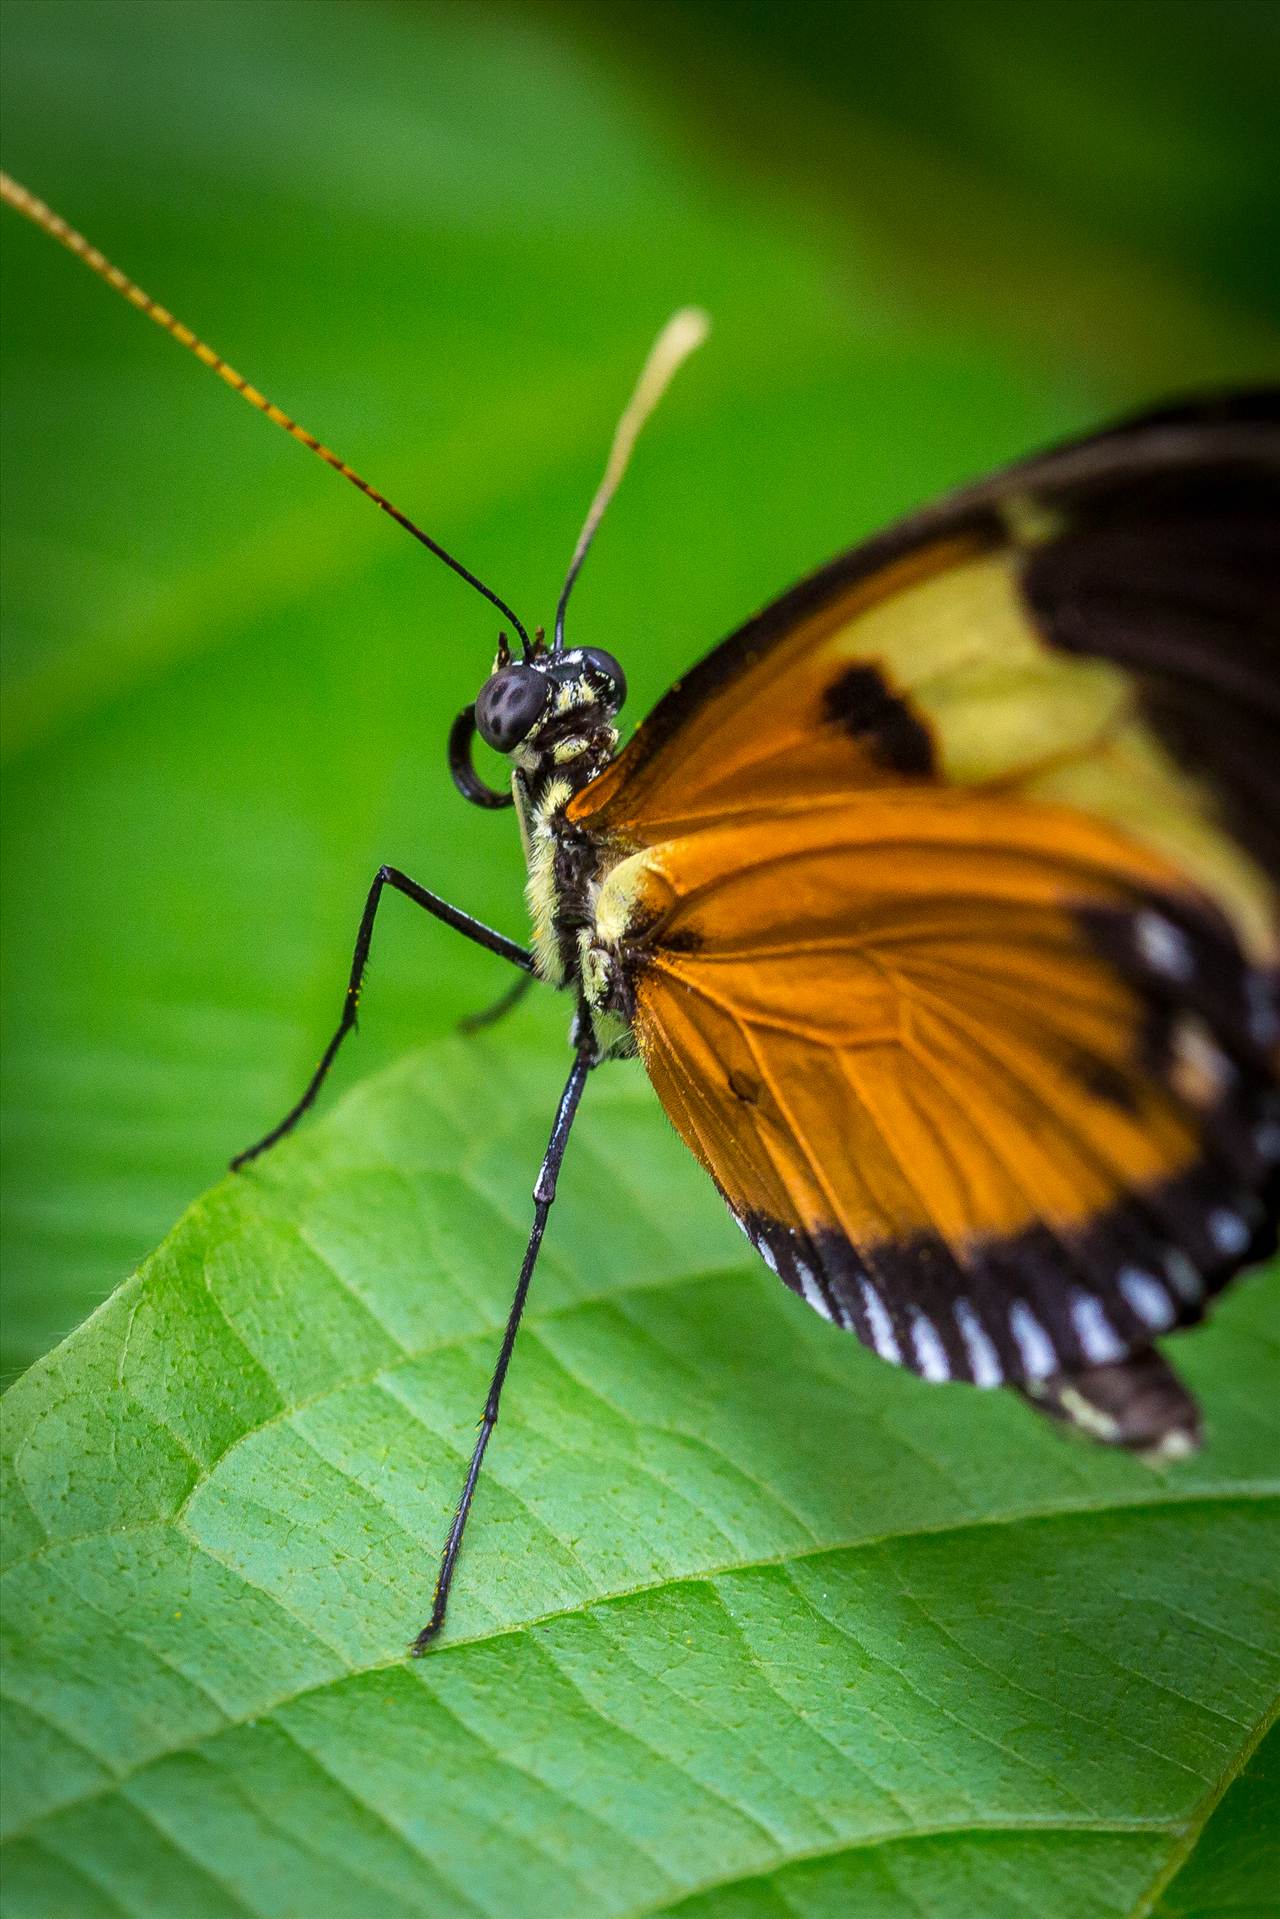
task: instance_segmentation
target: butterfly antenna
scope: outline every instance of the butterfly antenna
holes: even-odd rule
[[[665,325],[650,350],[633,393],[619,421],[600,485],[589,508],[561,591],[555,618],[553,652],[563,651],[565,617],[568,600],[600,522],[624,474],[641,431],[684,361],[705,341],[710,329],[710,319],[703,311],[691,307],[678,310]]]
[[[0,199],[52,237],[204,364],[262,414],[330,466],[473,588],[501,613],[519,634],[526,658],[533,650],[526,630],[511,607],[332,451],[258,391],[210,347],[145,292],[40,199],[8,175],[0,171]]]

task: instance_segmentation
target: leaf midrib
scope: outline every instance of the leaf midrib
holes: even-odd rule
[[[635,1599],[760,1568],[783,1568],[827,1555],[841,1557],[902,1541],[1065,1520],[1085,1519],[1117,1512],[1159,1512],[1174,1508],[1239,1506],[1255,1512],[1260,1502],[1280,1499],[1280,1482],[1256,1484],[1241,1483],[1216,1491],[1172,1492],[1159,1499],[1120,1499],[1034,1508],[910,1527],[870,1536],[790,1549],[774,1555],[755,1555],[692,1571],[669,1574],[600,1594],[580,1604],[552,1609],[528,1619],[451,1638],[426,1657],[435,1662],[467,1647],[518,1637],[565,1618],[583,1617],[622,1606]],[[418,1665],[405,1654],[352,1667],[239,1713],[229,1713],[209,1695],[225,1723],[191,1740],[174,1743],[122,1770],[30,1701],[6,1690],[3,1694],[114,1774],[110,1783],[58,1803],[2,1835],[5,1841],[35,1837],[46,1820],[117,1791],[158,1763],[200,1750],[212,1740],[276,1715],[285,1708],[347,1682],[406,1667],[416,1673]],[[225,1567],[230,1564],[174,1517],[48,1543],[28,1557],[33,1559],[56,1548],[103,1538],[155,1532],[176,1523],[198,1551]],[[1214,1805],[1244,1765],[1280,1711],[1280,1693],[1271,1700],[1241,1750],[1239,1765],[1214,1784]],[[1114,1830],[1180,1831],[1186,1821],[1118,1821]],[[890,1829],[867,1844],[931,1836],[925,1828]],[[228,1567],[250,1587],[278,1606],[278,1596],[250,1581],[239,1567]],[[1056,1830],[1095,1830],[1084,1820],[1061,1821]],[[1033,1829],[1037,1822],[1007,1822],[993,1830]],[[624,1919],[645,1919],[666,1909],[658,1906],[627,1915]],[[940,1826],[938,1833],[985,1828]],[[173,1667],[186,1682],[195,1683],[183,1667]],[[846,1843],[828,1850],[835,1853],[855,1849]],[[813,1854],[795,1854],[796,1858],[824,1855],[821,1847]],[[682,1899],[704,1888],[683,1890]]]

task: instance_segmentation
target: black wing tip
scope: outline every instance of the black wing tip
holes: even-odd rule
[[[1054,1420],[1073,1426],[1093,1440],[1135,1453],[1153,1463],[1168,1464],[1197,1452],[1203,1443],[1202,1420],[1196,1401],[1161,1355],[1151,1348],[1122,1362],[1064,1371],[1022,1389],[1030,1404]]]
[[[1264,425],[1280,424],[1280,383],[1261,381],[1245,383],[1219,383],[1181,394],[1177,397],[1145,408],[1119,420],[1108,431],[1130,432],[1134,427]]]

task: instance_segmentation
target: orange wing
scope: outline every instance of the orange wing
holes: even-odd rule
[[[598,899],[595,936],[663,1105],[764,1256],[814,1307],[922,1375],[1026,1385],[1140,1354],[1160,1331],[1198,1316],[1207,1295],[1273,1241],[1280,1118],[1276,1105],[1277,876],[1280,849],[1280,404],[1265,393],[1153,418],[1047,457],[916,518],[815,575],[727,641],[665,697],[618,760],[569,804],[568,816],[613,862]]]
[[[1027,1384],[1075,1364],[1102,1365],[1200,1313],[1204,1299],[1266,1235],[1264,1194],[1280,1150],[1274,1091],[1273,1015],[1226,922],[1157,858],[1071,811],[918,788],[719,828],[664,843],[616,867],[601,893],[600,926],[618,930],[639,1050],[667,1111],[768,1263],[819,1311],[927,1377]]]

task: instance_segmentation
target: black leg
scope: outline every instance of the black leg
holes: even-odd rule
[[[518,976],[512,985],[489,1005],[472,1014],[462,1017],[458,1023],[458,1030],[465,1034],[471,1034],[485,1029],[499,1021],[519,1003],[534,984],[533,976],[526,973]]]
[[[556,1181],[582,1091],[595,1059],[585,1048],[579,1051],[562,1095],[544,1159],[534,1189],[534,1219],[468,1471],[441,1560],[430,1619],[410,1648],[414,1655],[422,1654],[443,1625],[457,1558],[489,1437],[498,1417],[500,1397],[550,1208],[555,1198]]]
[[[534,965],[531,952],[439,898],[391,866],[382,865],[371,884],[358,931],[341,1019],[300,1099],[271,1131],[229,1162],[236,1171],[285,1136],[313,1103],[347,1033],[356,1025],[362,980],[368,958],[375,918],[384,887],[390,886],[466,937],[529,973]]]

